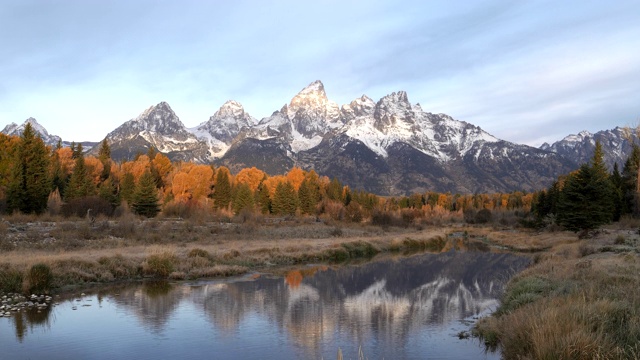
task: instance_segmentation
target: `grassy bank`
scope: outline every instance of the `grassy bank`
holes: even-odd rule
[[[534,255],[534,265],[516,276],[509,282],[500,307],[493,316],[480,320],[474,331],[490,348],[500,346],[505,359],[640,359],[640,256],[640,237],[637,232],[608,228],[590,239],[580,240],[572,233],[547,233],[529,240],[529,248],[547,249]],[[527,245],[522,240],[516,241],[501,234],[487,234],[490,240],[511,247],[517,246],[525,252]]]
[[[30,293],[37,288],[55,291],[66,286],[154,278],[179,280],[228,276],[285,265],[312,263],[335,263],[371,257],[381,252],[445,251],[454,247],[466,246],[469,241],[447,240],[448,228],[438,228],[419,230],[415,228],[381,228],[376,226],[318,222],[314,218],[241,223],[213,221],[187,221],[179,219],[159,219],[145,220],[131,216],[118,219],[104,219],[91,223],[84,219],[56,219],[25,217],[18,216],[3,222],[0,231],[0,291]],[[30,274],[34,268],[48,268],[52,277],[44,285]]]

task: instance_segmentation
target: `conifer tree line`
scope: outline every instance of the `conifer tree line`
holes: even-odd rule
[[[59,208],[63,215],[84,216],[90,208],[93,215],[111,215],[119,207],[125,207],[140,215],[154,217],[162,211],[169,214],[192,208],[211,209],[236,214],[251,212],[281,216],[329,214],[333,218],[359,222],[378,211],[460,212],[472,209],[530,210],[534,194],[515,191],[509,194],[476,194],[470,195],[430,192],[403,197],[382,197],[345,186],[338,180],[319,175],[313,170],[306,171],[295,167],[285,174],[271,176],[254,167],[243,169],[233,175],[227,167],[180,162],[172,162],[164,155],[152,148],[145,154],[138,154],[134,160],[117,163],[111,159],[110,147],[106,139],[99,144],[98,156],[85,156],[82,144],[63,147],[59,144],[52,148],[47,147],[28,123],[21,137],[0,135],[0,210],[6,213],[18,212],[39,214]]]
[[[590,162],[581,165],[579,169],[569,174],[562,176],[547,189],[534,194],[534,200],[532,210],[537,226],[542,226],[552,223],[556,223],[569,230],[575,231],[595,229],[602,225],[618,220],[623,216],[640,217],[640,185],[638,177],[638,171],[640,164],[640,149],[637,144],[632,144],[632,151],[625,163],[621,174],[617,162],[610,173],[604,162],[604,154],[600,143],[596,142],[594,153]]]

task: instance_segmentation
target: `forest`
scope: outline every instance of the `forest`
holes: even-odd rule
[[[325,216],[331,219],[356,223],[366,221],[379,225],[410,224],[419,220],[434,223],[455,219],[471,223],[497,222],[506,225],[522,224],[538,228],[558,225],[570,230],[592,229],[618,219],[623,215],[638,215],[638,166],[640,162],[640,150],[635,146],[621,173],[616,165],[610,174],[602,160],[602,148],[598,143],[592,161],[572,173],[561,176],[549,188],[533,193],[516,191],[508,194],[457,194],[428,192],[402,197],[383,197],[343,185],[340,181],[295,167],[285,174],[269,175],[256,167],[245,168],[233,175],[227,168],[188,162],[171,162],[168,157],[152,148],[145,154],[138,154],[132,161],[114,162],[106,139],[101,142],[97,156],[86,156],[81,145],[47,147],[28,123],[21,137],[0,135],[0,212],[10,214],[15,212],[83,217],[116,216],[128,210],[145,217],[163,216],[184,218],[196,215],[218,214],[230,217],[257,214],[280,216]]]

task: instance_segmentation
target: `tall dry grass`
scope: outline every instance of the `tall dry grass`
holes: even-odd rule
[[[475,332],[490,347],[501,346],[504,358],[551,359],[635,359],[640,357],[640,258],[636,252],[616,253],[600,253],[593,245],[581,243],[562,243],[554,247],[535,265],[513,278],[506,289],[501,306],[493,317],[483,319],[477,324]]]

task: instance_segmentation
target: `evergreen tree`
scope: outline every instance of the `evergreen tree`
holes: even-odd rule
[[[297,197],[295,189],[293,185],[289,181],[279,182],[276,188],[272,204],[272,208],[274,213],[280,215],[294,215],[297,209]]]
[[[75,159],[84,155],[83,152],[84,152],[82,144],[80,143],[76,145],[75,143],[72,143],[72,149],[73,153],[72,158]]]
[[[630,214],[635,217],[640,216],[640,198],[638,192],[638,170],[640,167],[640,147],[634,143],[632,145],[632,149],[631,153],[625,162],[622,173],[622,189],[623,203],[622,214]]]
[[[121,200],[125,201],[129,204],[131,204],[133,200],[133,195],[135,191],[135,185],[136,187],[134,175],[128,172],[124,174],[120,184],[119,195]]]
[[[158,195],[153,176],[149,171],[146,171],[140,179],[133,195],[132,207],[135,213],[147,217],[155,217],[160,210]]]
[[[103,170],[101,174],[101,181],[105,181],[110,175],[111,169],[111,150],[106,138],[101,142],[98,154],[98,158],[103,165]]]
[[[261,183],[258,188],[256,194],[257,202],[259,206],[260,210],[263,214],[267,214],[271,213],[272,206],[269,191],[266,185]]]
[[[613,221],[619,221],[622,214],[623,209],[624,205],[623,190],[623,180],[618,168],[618,164],[614,163],[613,171],[610,178],[612,185],[614,194],[613,199],[614,202]]]
[[[603,153],[600,143],[596,141],[596,149],[590,164],[583,164],[578,171],[567,179],[560,195],[560,201],[558,205],[558,222],[566,228],[573,231],[594,229],[601,225],[609,223],[612,219],[614,205],[613,200],[613,187],[603,161]]]
[[[339,180],[337,178],[333,178],[329,184],[328,185],[326,191],[327,198],[331,200],[342,202],[343,200],[343,187]]]
[[[52,191],[58,190],[60,193],[64,194],[68,180],[69,176],[63,171],[62,166],[59,155],[57,151],[53,151],[51,158],[50,174],[51,180],[51,187]]]
[[[313,185],[311,184],[309,180],[305,179],[301,184],[298,190],[298,196],[301,212],[304,214],[311,214],[315,213],[317,202],[317,195],[313,193],[317,193],[317,189],[313,189]]]
[[[114,208],[119,205],[120,201],[117,195],[117,190],[111,176],[101,183],[98,192],[98,196],[109,203]]]
[[[18,210],[24,213],[35,213],[40,214],[46,209],[48,196],[51,189],[51,184],[49,174],[49,155],[48,150],[41,138],[37,136],[30,123],[27,123],[15,152],[14,162],[10,176],[10,182],[8,187],[7,196],[8,207],[10,211]]]
[[[232,190],[228,172],[222,169],[218,169],[216,176],[216,180],[213,197],[214,201],[214,206],[219,209],[226,208],[228,207],[231,201],[232,197]]]
[[[233,204],[233,209],[235,214],[239,214],[242,210],[247,209],[252,210],[254,206],[254,200],[253,195],[251,189],[248,184],[244,183],[240,183],[236,188]]]
[[[75,160],[75,164],[74,169],[70,177],[69,182],[65,190],[65,200],[68,201],[74,199],[95,195],[96,191],[96,188],[87,169],[82,151],[82,145],[78,143],[77,150],[78,154]]]

